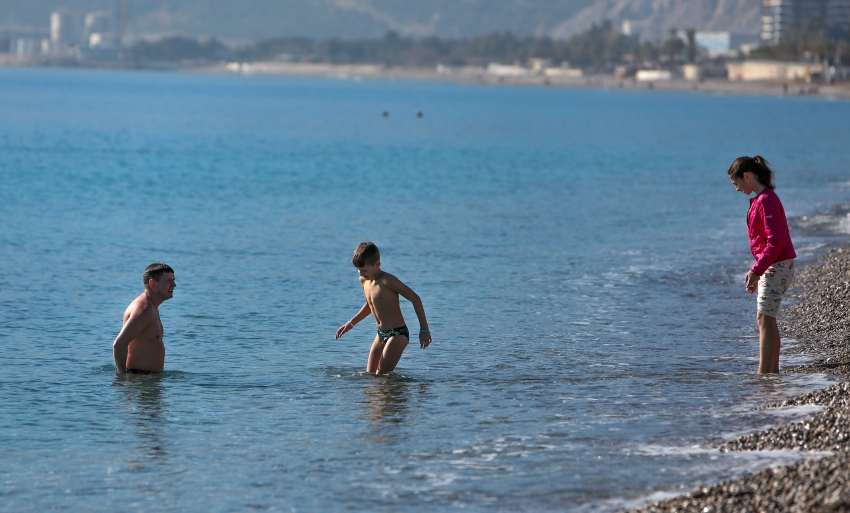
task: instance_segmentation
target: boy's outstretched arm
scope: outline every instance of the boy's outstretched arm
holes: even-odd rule
[[[371,309],[368,303],[365,303],[364,305],[353,318],[337,330],[335,339],[338,339],[345,333],[353,329],[354,325],[358,323],[369,315],[371,314]]]
[[[391,287],[400,295],[411,302],[419,321],[420,325],[419,339],[421,348],[427,348],[430,344],[432,340],[422,301],[418,295],[411,289],[395,277],[391,283]]]

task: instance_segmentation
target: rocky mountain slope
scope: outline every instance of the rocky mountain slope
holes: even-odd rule
[[[581,32],[604,19],[611,20],[617,28],[627,19],[646,38],[665,36],[669,29],[728,30],[755,32],[761,0],[396,0],[130,0],[128,32],[134,34],[180,33],[243,40],[288,35],[300,35],[318,38],[335,37],[354,38],[377,37],[391,29],[408,36],[469,37],[497,30],[507,30],[526,35],[546,35],[562,38]],[[0,0],[0,24],[49,25],[49,13],[60,5],[81,13],[96,10],[117,11],[119,0]]]

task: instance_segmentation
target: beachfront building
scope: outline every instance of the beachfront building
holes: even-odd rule
[[[110,46],[114,44],[115,40],[115,35],[112,30],[113,23],[111,14],[105,11],[95,11],[86,14],[84,25],[84,38],[85,42],[89,47]]]
[[[488,74],[500,77],[512,77],[525,76],[530,74],[530,70],[524,67],[517,65],[506,65],[493,62],[494,63],[489,63],[486,69]]]
[[[707,53],[710,57],[733,56],[740,50],[745,50],[749,47],[755,46],[758,42],[758,35],[754,33],[750,33],[723,31],[697,31],[695,34],[695,41],[698,47],[703,51]],[[686,41],[684,36],[680,35],[679,37]]]
[[[47,30],[39,27],[32,27],[9,25],[0,26],[0,54],[4,54],[20,58],[26,58],[41,52],[42,48],[50,35]]]
[[[738,81],[792,81],[811,80],[812,76],[822,74],[824,70],[822,65],[818,63],[798,63],[774,61],[766,61],[754,60],[727,64],[727,68],[729,80]]]
[[[45,53],[57,55],[64,55],[70,47],[79,43],[80,31],[77,13],[64,8],[60,8],[52,12],[50,18],[50,39],[43,49]]]
[[[639,82],[645,82],[668,81],[672,80],[673,76],[672,72],[668,70],[657,70],[644,69],[636,71],[635,79]]]

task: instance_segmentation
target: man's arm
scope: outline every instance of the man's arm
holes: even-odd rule
[[[147,314],[147,308],[140,311],[134,311],[123,325],[121,330],[113,343],[113,352],[116,368],[120,373],[126,373],[126,363],[129,343],[140,335],[144,329],[152,320],[151,316]]]
[[[421,348],[425,348],[429,346],[432,340],[422,301],[416,293],[397,278],[393,276],[389,281],[390,288],[412,303],[420,324],[419,340]]]
[[[345,333],[353,329],[354,325],[358,323],[369,315],[371,314],[371,309],[368,303],[365,303],[354,317],[344,325],[338,329],[337,333],[335,338],[338,339]]]

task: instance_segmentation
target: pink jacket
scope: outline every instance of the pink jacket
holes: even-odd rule
[[[784,209],[776,193],[772,189],[766,188],[755,197],[750,199],[750,206],[747,219],[749,240],[752,253],[756,261],[749,271],[760,276],[774,263],[796,257],[790,236]]]

